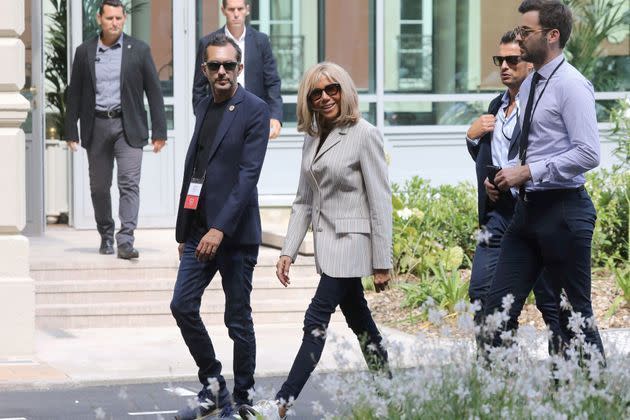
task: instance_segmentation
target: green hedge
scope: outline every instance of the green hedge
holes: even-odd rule
[[[436,267],[452,270],[469,266],[476,246],[478,228],[477,219],[476,189],[469,183],[462,183],[451,185],[432,186],[428,180],[415,177],[401,186],[393,185],[394,226],[393,245],[394,271],[398,275],[412,274],[418,277],[434,273]],[[598,214],[598,218],[593,238],[592,261],[594,267],[603,267],[612,260],[623,263],[628,261],[630,184],[630,171],[617,170],[613,171],[603,169],[588,174],[586,187],[592,198]]]

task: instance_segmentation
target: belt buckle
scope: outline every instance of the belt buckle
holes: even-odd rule
[[[114,113],[117,111],[115,110],[108,110],[107,112],[107,116],[109,119],[113,119],[114,117]]]

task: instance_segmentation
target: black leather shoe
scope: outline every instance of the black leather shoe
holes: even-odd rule
[[[102,239],[100,244],[99,253],[105,255],[109,255],[114,254],[113,241],[112,239]]]
[[[117,253],[118,258],[125,259],[131,259],[138,258],[139,254],[138,250],[134,248],[130,245],[122,245],[118,247],[118,255]]]

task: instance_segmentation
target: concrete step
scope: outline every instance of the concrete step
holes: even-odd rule
[[[176,325],[171,313],[168,301],[148,302],[137,302],[113,303],[96,305],[90,304],[58,305],[54,304],[38,305],[36,309],[36,325],[41,328],[54,328],[59,329],[117,327],[162,326]],[[276,299],[263,302],[252,302],[254,323],[278,323],[293,322],[302,319],[311,299],[298,299],[294,300],[280,299]],[[201,311],[204,322],[208,325],[223,325],[224,301],[212,301],[204,298]],[[334,322],[343,320],[342,312],[338,311],[333,316]]]
[[[132,260],[117,259],[115,255],[99,255],[96,251],[74,256],[72,258],[55,256],[46,256],[32,257],[30,265],[31,271],[68,270],[86,269],[91,270],[101,269],[114,270],[120,269],[125,270],[133,269],[177,268],[179,264],[179,260],[175,245],[171,253],[160,250],[146,250],[139,248],[140,258]],[[267,247],[260,247],[256,266],[275,266],[280,254],[280,250]],[[314,265],[314,256],[299,255],[294,265]]]
[[[120,280],[35,281],[36,295],[36,305],[55,304],[89,304],[136,302],[167,301],[171,299],[175,282],[175,276],[167,278]],[[252,302],[256,302],[276,299],[280,296],[284,299],[290,300],[313,296],[320,279],[314,274],[308,276],[292,277],[293,282],[289,288],[284,288],[275,277],[255,277],[253,283]],[[214,301],[224,299],[224,294],[221,283],[222,279],[218,274],[211,282],[205,291],[204,298]]]
[[[40,281],[66,281],[70,282],[85,281],[120,280],[134,279],[139,280],[149,280],[157,278],[177,278],[178,264],[165,263],[161,265],[139,263],[135,264],[128,262],[122,265],[116,264],[100,266],[98,265],[80,264],[50,267],[31,268],[30,277],[34,279],[36,283]],[[299,257],[295,264],[291,266],[291,276],[297,279],[314,275],[316,271],[313,258],[308,257]],[[259,261],[254,270],[254,279],[261,277],[275,277],[276,267],[276,260],[272,261]]]

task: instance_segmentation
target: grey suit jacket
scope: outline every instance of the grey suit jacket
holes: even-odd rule
[[[392,200],[382,139],[379,131],[362,118],[355,126],[333,129],[316,155],[319,139],[306,135],[304,142],[300,177],[297,194],[294,202],[282,254],[289,256],[295,261],[299,247],[310,224],[313,228],[316,266],[318,272],[334,277],[358,277],[371,275],[374,269],[388,269],[392,267]]]

